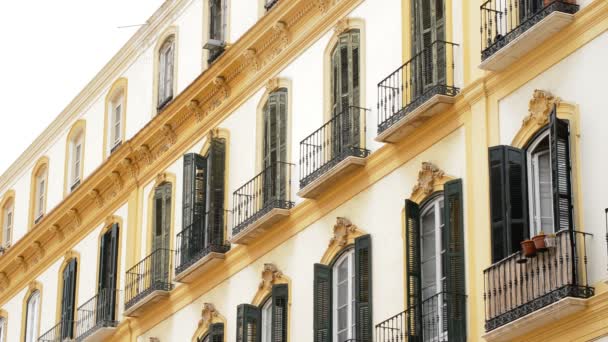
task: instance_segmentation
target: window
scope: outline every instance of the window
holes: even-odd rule
[[[286,88],[281,88],[276,91],[270,93],[267,101],[263,108],[263,140],[262,144],[263,152],[262,158],[263,158],[262,170],[264,170],[264,204],[278,200],[284,201],[287,196],[287,168],[279,164],[287,162],[287,102],[288,94]]]
[[[0,317],[0,342],[6,342],[5,335],[6,335],[7,323],[7,319],[4,317]]]
[[[174,66],[175,36],[171,36],[165,40],[159,51],[159,60],[158,89],[157,98],[158,96],[157,110],[160,111],[173,99]]]
[[[40,292],[36,289],[30,296],[27,301],[26,308],[25,334],[24,342],[36,342],[38,337],[39,326],[40,304]]]
[[[333,324],[334,328],[333,335],[335,341],[346,341],[350,339],[354,339],[356,323],[354,312],[355,310],[354,283],[354,251],[350,250],[339,259],[333,269],[333,276],[335,280],[333,290],[333,305],[332,309],[333,313]]]
[[[521,249],[520,242],[542,232],[546,234],[573,229],[573,212],[571,184],[569,125],[566,120],[557,119],[555,107],[550,115],[549,125],[542,130],[522,149],[509,146],[492,146],[489,151],[490,177],[490,198],[493,262],[497,262]]]
[[[121,129],[122,121],[122,96],[118,96],[113,102],[112,100],[111,113],[112,122],[111,129],[111,138],[110,142],[112,151],[121,144],[122,140],[122,133]]]
[[[212,64],[223,52],[225,47],[225,41],[227,22],[226,18],[227,10],[226,8],[227,2],[226,0],[208,0],[209,10],[209,23],[208,40],[204,47],[209,52],[208,59],[208,64]]]
[[[61,334],[62,340],[69,338],[70,339],[74,337],[74,325],[73,327],[75,309],[76,309],[75,303],[76,283],[77,261],[75,258],[70,260],[64,268],[62,276],[63,282],[61,296],[61,325],[62,323]]]
[[[287,331],[288,317],[287,313],[288,305],[288,288],[287,284],[274,284],[270,296],[260,307],[248,304],[242,304],[237,307],[237,342],[287,342]]]
[[[453,180],[445,183],[443,192],[435,194],[426,200],[422,207],[410,200],[406,200],[405,215],[406,281],[406,305],[409,309],[406,324],[413,328],[408,330],[408,340],[414,340],[434,342],[439,341],[466,341],[466,314],[464,254],[464,240],[462,194],[462,180]]]
[[[74,190],[80,184],[82,175],[83,160],[83,156],[84,132],[77,132],[74,137],[72,137],[69,144],[69,148],[68,179],[69,179],[68,190],[70,192]]]
[[[4,206],[3,211],[3,216],[2,239],[2,246],[5,247],[10,246],[11,243],[14,220],[14,203],[13,199],[9,199]]]
[[[38,171],[35,178],[35,198],[34,222],[37,224],[44,214],[45,210],[45,200],[47,188],[47,167],[43,165]]]
[[[105,322],[111,322],[115,321],[116,298],[118,257],[119,229],[119,223],[114,223],[110,229],[103,234],[100,240],[100,251],[99,255],[100,259],[99,263],[97,293],[98,294],[97,305],[99,311],[96,318]]]
[[[210,325],[210,326],[207,333],[206,331],[202,336],[196,338],[196,342],[224,342],[224,324],[222,323],[215,323]]]
[[[273,7],[280,1],[278,0],[263,0],[264,4],[264,8],[268,11]]]
[[[427,52],[422,55],[421,63],[414,68],[414,73],[411,82],[413,96],[417,97],[430,88],[440,84],[444,84],[446,75],[445,64],[445,53],[443,45],[433,45],[437,42],[445,41],[445,31],[444,0],[415,0],[412,15],[413,30],[412,31],[412,56],[416,56],[426,50]]]
[[[372,279],[371,264],[371,238],[368,234],[356,238],[354,248],[344,251],[331,265],[315,264],[314,271],[314,319],[313,319],[315,342],[319,342],[331,340],[337,342],[344,342],[348,340],[367,341],[372,341],[371,292]]]

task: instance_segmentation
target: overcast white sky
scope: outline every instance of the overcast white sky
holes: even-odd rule
[[[0,174],[2,174],[83,88],[136,31],[138,27],[118,29],[119,26],[143,24],[163,2],[163,0],[29,0],[10,1],[0,0],[0,104],[0,126]]]

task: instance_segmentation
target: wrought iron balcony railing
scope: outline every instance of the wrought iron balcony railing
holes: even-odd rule
[[[171,259],[173,254],[173,250],[159,248],[146,257],[141,261],[126,272],[125,289],[125,310],[127,310],[139,301],[155,291],[171,291],[173,287],[170,276],[170,271]]]
[[[375,341],[380,342],[404,342],[408,341],[451,342],[466,342],[466,333],[464,330],[466,326],[466,314],[465,309],[466,296],[461,294],[456,294],[445,292],[440,292],[422,301],[420,307],[421,315],[414,314],[412,309],[400,313],[376,325],[376,336]]]
[[[118,325],[116,308],[119,290],[115,289],[102,289],[99,293],[79,307],[77,310],[77,314],[76,331],[77,341],[81,341],[92,335],[94,333],[99,329],[104,328],[112,328]]]
[[[208,211],[202,218],[197,219],[189,226],[177,234],[176,266],[175,271],[176,275],[182,272],[210,253],[220,253],[224,254],[230,250],[230,245],[227,241],[223,240],[225,210],[223,209]],[[213,235],[205,232],[216,231],[222,232],[222,234],[218,234],[219,238]]]
[[[68,341],[73,338],[73,329],[74,321],[61,321],[38,338],[38,342],[59,342]]]
[[[411,112],[436,95],[456,96],[460,89],[454,86],[455,58],[455,49],[459,44],[438,40],[414,56],[408,61],[378,84],[378,133],[380,134]]]
[[[480,32],[482,37],[481,44],[481,57],[482,61],[488,58],[552,13],[556,11],[571,14],[578,12],[579,7],[573,0],[488,0],[480,6],[481,16],[481,25]]]
[[[362,135],[365,132],[363,123],[367,109],[355,106],[351,106],[346,110],[341,113],[336,115],[313,133],[300,142],[300,188],[303,188],[346,158],[351,156],[363,158],[367,157],[371,151],[362,148]]]
[[[273,209],[291,209],[295,204],[292,200],[291,190],[292,174],[292,170],[293,164],[279,161],[268,166],[261,172],[248,182],[233,193],[233,222],[232,235],[235,236],[249,225],[268,213]]]
[[[555,247],[551,247],[532,258],[524,258],[519,251],[485,269],[484,278],[485,325],[486,331],[490,331],[567,297],[588,298],[594,295],[594,288],[589,286],[587,271],[587,243],[586,239],[592,235],[588,233],[566,230],[556,233]]]

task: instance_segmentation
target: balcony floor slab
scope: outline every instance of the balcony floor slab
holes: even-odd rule
[[[141,315],[148,307],[156,304],[161,301],[166,300],[169,295],[169,291],[159,290],[154,290],[144,297],[139,300],[133,305],[127,309],[124,310],[124,316],[131,317],[137,317]]]
[[[298,196],[304,198],[317,198],[333,181],[339,177],[343,177],[358,168],[366,165],[366,158],[357,157],[353,156],[349,156],[324,173],[304,187],[297,193]]]
[[[102,342],[106,341],[110,338],[109,337],[113,335],[117,328],[115,327],[101,327],[97,328],[87,336],[83,338],[78,338],[77,341],[80,342]]]
[[[267,213],[262,216],[254,222],[250,224],[242,230],[237,234],[233,236],[230,242],[234,244],[240,244],[245,245],[249,244],[253,240],[267,231],[273,224],[282,219],[290,215],[290,210],[281,208],[273,208]]]
[[[214,252],[209,253],[181,272],[174,277],[174,282],[186,283],[190,283],[199,277],[203,273],[208,269],[219,263],[225,259],[225,254]]]

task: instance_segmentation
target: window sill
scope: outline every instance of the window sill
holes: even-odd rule
[[[110,154],[114,153],[122,144],[122,141],[120,141],[116,143],[110,150]]]

